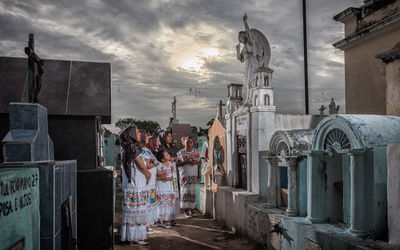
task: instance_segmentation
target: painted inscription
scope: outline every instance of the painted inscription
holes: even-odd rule
[[[32,202],[32,189],[38,188],[39,182],[39,175],[36,173],[29,175],[14,176],[0,180],[0,218],[8,216],[17,211],[25,208],[31,206]]]

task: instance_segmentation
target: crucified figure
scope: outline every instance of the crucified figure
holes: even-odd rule
[[[28,56],[28,90],[29,102],[32,103],[37,103],[38,101],[38,95],[40,91],[41,87],[41,81],[43,73],[44,73],[43,68],[44,63],[42,59],[34,52],[34,34],[29,34],[29,38],[28,47],[25,47],[25,52]]]

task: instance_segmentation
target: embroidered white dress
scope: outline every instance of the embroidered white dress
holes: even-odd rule
[[[173,191],[175,195],[175,201],[174,205],[175,205],[173,210],[176,216],[178,216],[180,213],[180,208],[179,195],[178,178],[178,174],[176,164],[175,162],[171,162],[171,164],[173,168],[172,175],[173,179],[172,183],[173,189]]]
[[[187,164],[179,167],[180,184],[180,209],[194,209],[196,202],[196,185],[198,177],[198,165]],[[178,161],[182,162],[188,159],[200,160],[200,153],[194,149],[190,152],[188,152],[183,149],[177,153]]]
[[[158,219],[167,221],[174,220],[179,213],[176,209],[178,203],[179,205],[179,198],[174,190],[174,186],[173,181],[156,180],[157,203]],[[157,171],[161,171],[166,172],[166,177],[173,177],[175,171],[176,175],[176,171],[173,163],[169,162],[168,166],[165,166],[160,163],[157,166]]]
[[[151,174],[151,178],[147,187],[149,190],[149,197],[148,206],[146,214],[146,219],[147,225],[152,225],[156,222],[158,218],[157,213],[157,207],[156,186],[156,179],[157,167],[152,167],[149,171]],[[146,164],[146,159],[152,160],[156,165],[158,162],[156,158],[151,151],[147,147],[143,147],[142,149],[142,153],[143,163]]]
[[[149,190],[146,184],[146,179],[144,174],[137,167],[133,161],[130,166],[131,168],[131,183],[129,183],[124,170],[122,172],[122,183],[123,197],[122,210],[121,233],[121,241],[128,241],[135,242],[147,239],[146,227],[147,223],[146,218],[146,213],[148,204],[149,196]],[[138,157],[143,155],[141,153]]]

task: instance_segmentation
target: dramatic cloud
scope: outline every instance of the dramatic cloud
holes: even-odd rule
[[[293,0],[284,1],[272,0],[259,1],[227,0],[191,0],[187,1],[171,0],[128,0],[112,1],[100,0],[76,1],[66,0],[62,1],[40,0],[23,1],[8,0],[0,2],[0,56],[25,57],[23,49],[26,45],[28,33],[35,33],[37,52],[44,58],[52,59],[111,62],[112,71],[112,118],[114,123],[119,117],[131,117],[156,120],[165,128],[171,115],[171,103],[173,96],[177,96],[177,114],[180,121],[203,127],[215,114],[215,105],[220,99],[225,100],[227,96],[226,85],[232,82],[243,83],[244,66],[236,58],[237,33],[243,29],[242,14],[247,11],[249,26],[263,32],[269,40],[272,50],[271,67],[274,71],[273,84],[278,112],[291,113],[304,113],[304,95],[302,10],[301,1]],[[331,19],[334,15],[350,6],[360,6],[361,0],[339,0],[335,1],[308,0],[308,46],[311,101],[310,111],[317,114],[319,105],[329,103],[330,97],[334,97],[344,107],[344,84],[343,53],[333,48],[331,44],[343,38],[343,25]]]

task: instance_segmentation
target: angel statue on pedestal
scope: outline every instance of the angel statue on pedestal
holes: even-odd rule
[[[269,43],[267,39],[263,33],[256,29],[250,29],[247,22],[247,17],[246,12],[243,18],[245,31],[240,31],[238,35],[239,44],[236,47],[237,53],[237,57],[240,62],[246,62],[245,75],[245,82],[246,92],[245,105],[249,105],[250,101],[250,93],[249,89],[255,86],[257,78],[257,71],[260,68],[267,68],[269,64],[271,56],[271,51]],[[241,49],[241,43],[245,46]]]

